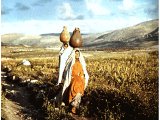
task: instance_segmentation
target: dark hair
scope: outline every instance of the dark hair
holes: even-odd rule
[[[68,44],[66,43],[64,43],[64,47],[66,44],[68,48]]]
[[[81,52],[79,50],[75,50],[75,52]]]

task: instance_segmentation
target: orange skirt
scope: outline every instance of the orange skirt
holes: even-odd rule
[[[78,94],[76,93],[80,93],[82,96],[84,93],[84,85],[85,87],[84,77],[83,77],[76,75],[74,77],[73,75],[71,82],[69,92],[69,103],[72,102],[73,98]]]

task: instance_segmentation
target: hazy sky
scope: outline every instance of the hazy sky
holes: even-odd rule
[[[73,31],[75,27],[80,27],[81,32],[85,33],[104,32],[104,31],[113,30],[130,26],[134,25],[141,22],[159,18],[158,17],[158,0],[1,0],[1,25],[2,29],[1,34],[8,33],[20,33],[33,34],[50,33],[57,32],[55,33],[61,32],[64,25],[67,26],[69,31]]]

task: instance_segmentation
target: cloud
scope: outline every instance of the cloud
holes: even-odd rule
[[[118,18],[104,20],[96,19],[73,20],[52,20],[31,20],[18,22],[2,22],[1,25],[2,29],[1,33],[3,34],[12,33],[18,33],[31,34],[35,34],[54,33],[59,33],[62,31],[63,27],[63,26],[67,26],[68,30],[72,33],[75,28],[75,27],[79,27],[81,31],[81,33],[93,33],[102,32],[110,30],[114,30],[131,26],[135,25],[141,22],[150,20],[150,18],[143,18],[129,17],[128,19],[120,17],[116,17]]]
[[[158,18],[159,10],[158,12],[159,8],[158,10],[158,4],[151,4],[150,6],[144,9],[144,13],[145,13],[150,17],[154,18]]]
[[[58,30],[59,29],[55,26],[57,26],[56,23],[55,25],[53,21],[49,21],[33,20],[27,20],[25,21],[8,22],[3,22],[1,26],[2,26],[2,31],[0,32],[4,34],[9,33],[17,33],[32,34],[39,34],[43,33],[52,32],[53,30],[53,28]]]
[[[31,9],[27,6],[23,4],[18,2],[18,3],[15,4],[15,7],[17,10],[24,11]]]
[[[110,1],[119,2],[120,1],[124,1],[122,0],[108,0]]]
[[[3,15],[8,14],[7,11],[1,10],[1,14]]]
[[[59,11],[60,15],[59,13],[60,16],[58,16],[62,19],[73,19],[75,17],[73,13],[73,11],[70,4],[68,3],[63,3],[62,6],[59,7]]]
[[[31,34],[35,34],[52,33],[60,33],[62,31],[63,27],[63,26],[67,26],[68,30],[72,33],[76,26],[77,27],[78,27],[82,28],[81,31],[82,29],[83,31],[84,27],[83,28],[81,26],[81,24],[84,22],[79,22],[79,20],[77,20],[74,22],[71,20],[68,21],[64,20],[63,21],[57,20],[52,21],[54,20],[26,20],[28,21],[14,22],[3,22],[1,26],[2,28],[1,34],[2,32],[2,34],[13,33],[18,33]]]
[[[87,9],[90,13],[90,14],[94,16],[95,15],[110,15],[111,12],[105,7],[104,8],[101,0],[85,0],[86,5]]]
[[[77,2],[84,1],[82,0],[71,0],[69,1]]]
[[[13,9],[7,8],[2,8],[1,11],[1,15],[5,15],[9,14],[12,10]]]
[[[123,0],[122,4],[119,6],[118,7],[119,11],[118,13],[124,16],[132,16],[136,17],[140,16],[152,18],[153,19],[158,18],[158,3],[156,2],[159,2],[155,0],[147,2],[146,1],[138,2],[134,1],[136,0]]]
[[[73,20],[80,19],[84,19],[84,16],[82,15],[77,15],[73,10],[70,4],[71,3],[63,3],[62,5],[57,7],[58,17],[62,20]]]
[[[36,6],[43,6],[48,3],[52,2],[54,0],[39,0],[35,2],[31,5]]]
[[[125,11],[133,9],[136,5],[135,6],[135,1],[133,0],[123,0],[121,5],[117,7],[121,10],[127,10]]]
[[[77,15],[75,19],[83,20],[84,18],[84,16],[82,15],[78,15],[78,17]]]

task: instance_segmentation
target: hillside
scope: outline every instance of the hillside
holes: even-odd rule
[[[47,35],[32,35],[16,34],[4,34],[6,35],[2,35],[1,40],[2,44],[3,43],[2,45],[6,44],[13,45],[24,45],[38,47],[45,47],[43,48],[50,47],[58,48],[60,47],[62,43],[59,40],[59,36]]]
[[[113,31],[108,33],[109,32],[107,32],[103,34],[98,35],[98,34],[94,36],[94,35],[84,37],[84,41],[83,46],[86,48],[103,48],[101,49],[110,48],[116,48],[133,47],[150,47],[156,45],[158,45],[158,37],[159,33],[158,20],[153,20],[145,22],[144,22],[134,26],[118,30]]]
[[[158,20],[150,20],[152,21],[148,21],[141,23],[140,23],[137,25],[122,29],[111,31],[101,33],[91,34],[83,34],[82,32],[83,44],[83,48],[88,49],[99,49],[118,48],[133,48],[138,47],[145,48],[152,47],[158,45],[159,29]],[[37,47],[50,48],[59,48],[62,44],[59,39],[59,33],[50,33],[46,34],[36,35],[14,34],[6,34],[1,36],[1,39],[2,45],[24,45]]]

